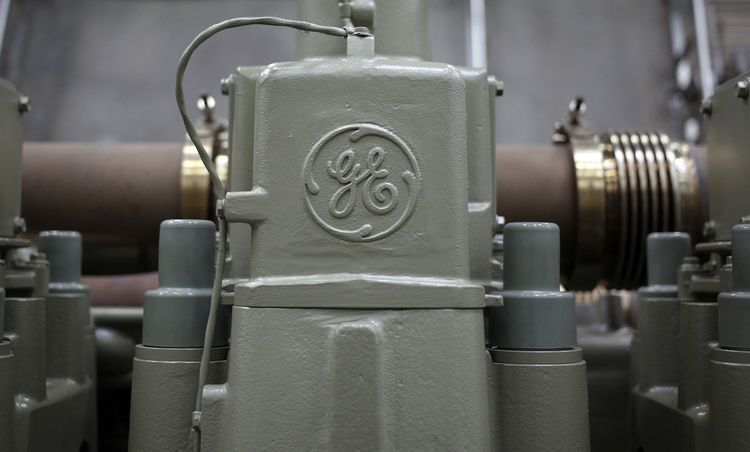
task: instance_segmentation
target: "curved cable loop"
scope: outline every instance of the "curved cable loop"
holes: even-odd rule
[[[307,32],[314,32],[343,38],[358,31],[348,28],[317,25],[309,22],[272,17],[243,17],[226,20],[211,26],[200,33],[187,47],[180,58],[176,74],[175,92],[178,109],[188,135],[195,146],[204,165],[209,174],[217,200],[217,213],[219,224],[218,250],[216,255],[215,274],[199,370],[198,389],[192,419],[192,428],[194,435],[194,451],[201,452],[201,432],[200,425],[203,402],[202,394],[207,380],[210,358],[210,352],[213,341],[216,319],[221,297],[221,288],[226,252],[227,226],[223,211],[223,205],[226,189],[219,177],[210,155],[203,145],[187,112],[183,87],[184,75],[191,57],[200,45],[210,38],[223,30],[256,24],[291,28]]]
[[[307,32],[314,32],[339,37],[345,37],[353,31],[342,27],[324,26],[302,21],[285,19],[274,17],[243,17],[226,20],[215,24],[201,32],[188,46],[180,57],[176,74],[175,92],[178,109],[188,135],[198,151],[200,157],[210,176],[217,200],[223,198],[226,190],[217,172],[210,155],[204,147],[192,122],[187,111],[183,86],[184,75],[192,55],[200,45],[213,36],[224,30],[256,24],[291,28]]]

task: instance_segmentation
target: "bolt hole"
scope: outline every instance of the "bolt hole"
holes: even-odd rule
[[[79,448],[79,452],[89,452],[90,450],[88,442],[84,441],[85,442],[82,442]]]

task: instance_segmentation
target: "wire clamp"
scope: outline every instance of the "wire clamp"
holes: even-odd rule
[[[193,411],[192,414],[192,428],[193,430],[198,432],[201,430],[200,428],[202,413],[201,411]]]
[[[225,198],[221,198],[216,200],[216,215],[217,219],[224,219],[226,218],[225,213]]]

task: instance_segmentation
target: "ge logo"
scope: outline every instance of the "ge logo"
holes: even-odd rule
[[[335,129],[324,136],[314,145],[305,160],[303,172],[306,206],[316,222],[331,234],[344,240],[360,242],[374,241],[386,237],[400,228],[414,211],[421,186],[421,173],[414,155],[405,142],[389,130],[373,124],[352,124]]]

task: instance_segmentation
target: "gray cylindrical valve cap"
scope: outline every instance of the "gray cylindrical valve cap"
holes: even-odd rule
[[[572,294],[560,291],[559,278],[559,227],[550,223],[511,223],[504,227],[504,265],[505,279],[502,293],[503,305],[489,310],[489,339],[492,346],[505,349],[528,349],[545,350],[568,349],[576,346],[575,308]]]
[[[738,224],[733,227],[732,232],[732,255],[733,277],[733,290],[736,292],[750,292],[750,224]]]
[[[159,244],[159,288],[146,292],[144,300],[143,345],[155,347],[202,347],[205,329],[209,313],[215,266],[216,231],[214,223],[206,220],[166,220],[161,224]],[[217,317],[213,346],[221,346],[228,344],[229,306],[220,306]]]
[[[216,234],[215,226],[213,222],[206,220],[167,220],[161,223],[159,242],[159,287],[211,288],[213,283]]]
[[[649,286],[677,286],[678,270],[685,258],[691,255],[691,240],[689,234],[681,232],[659,232],[649,234],[647,240],[647,280]]]
[[[5,317],[5,293],[4,288],[0,287],[0,339],[1,341],[4,335]]]
[[[80,283],[82,259],[82,244],[81,235],[75,231],[62,231],[52,230],[39,233],[39,241],[38,245],[39,251],[43,252],[49,262],[49,288],[51,292],[85,292],[89,289]]]
[[[504,290],[541,290],[558,291],[560,284],[560,256],[559,229],[557,225],[552,223],[510,223],[504,227]]]
[[[5,283],[5,268],[4,261],[0,259],[0,339],[2,339],[4,333],[5,313],[5,293],[4,289]]]
[[[740,224],[733,227],[732,234],[733,291],[719,294],[718,301],[718,333],[720,346],[726,348],[750,350],[750,330],[747,326],[750,322],[750,224]]]

